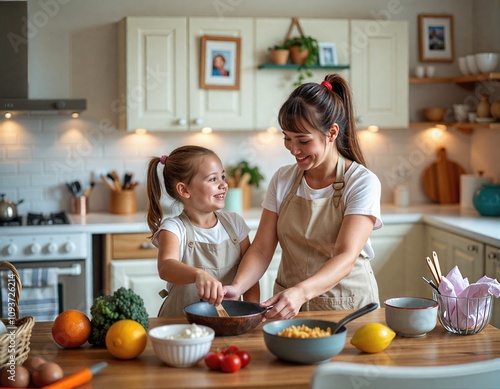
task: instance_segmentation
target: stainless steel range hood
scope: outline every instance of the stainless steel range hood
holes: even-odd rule
[[[77,115],[86,109],[86,99],[30,99],[28,95],[28,45],[26,28],[27,20],[27,1],[0,1],[0,115],[4,118],[8,112],[13,116]]]

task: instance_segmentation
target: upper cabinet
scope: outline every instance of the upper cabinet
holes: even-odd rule
[[[408,76],[409,62],[407,21],[393,21],[389,22],[374,20],[351,20],[350,28],[351,34],[350,50],[351,56],[351,75],[350,82],[353,92],[356,112],[359,127],[365,127],[371,125],[388,128],[407,128],[409,115],[409,97]]]
[[[254,129],[253,95],[254,88],[253,31],[253,20],[249,18],[225,18],[222,23],[220,18],[144,17],[128,17],[119,22],[119,128],[131,130],[142,128],[152,131],[185,130],[198,130],[206,126],[219,130]],[[240,86],[238,90],[200,89],[201,38],[204,35],[241,38],[240,52]]]

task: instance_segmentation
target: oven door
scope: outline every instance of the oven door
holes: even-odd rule
[[[38,261],[16,261],[12,263],[21,275],[21,281],[25,277],[37,275],[40,272],[23,272],[24,269],[39,269],[47,268],[53,278],[53,283],[48,286],[38,286],[34,283],[29,287],[27,282],[23,285],[19,299],[20,307],[20,318],[29,315],[35,317],[35,321],[41,321],[54,320],[58,314],[68,309],[75,309],[86,313],[89,308],[87,302],[86,268],[84,259],[79,260]],[[1,297],[3,310],[5,310],[6,300],[6,294],[2,291]],[[9,271],[2,268],[2,272]],[[23,300],[23,294],[25,298],[30,300]]]

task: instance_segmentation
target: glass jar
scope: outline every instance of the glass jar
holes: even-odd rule
[[[474,206],[478,212],[482,215],[487,216],[500,216],[500,184],[483,184],[480,189],[476,191],[473,198],[473,202]]]

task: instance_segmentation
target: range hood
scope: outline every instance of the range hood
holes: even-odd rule
[[[0,1],[0,117],[31,116],[64,115],[71,115],[75,117],[86,109],[86,99],[30,99],[28,95],[28,47],[26,26],[28,18],[26,1]]]

